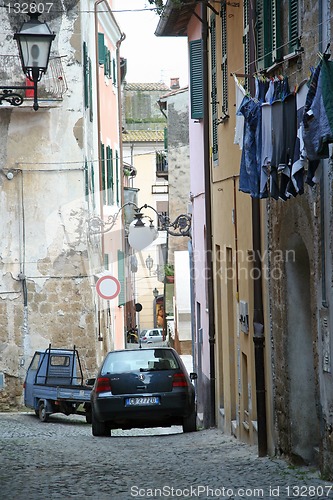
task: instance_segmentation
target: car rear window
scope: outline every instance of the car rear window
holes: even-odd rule
[[[108,354],[105,360],[101,371],[101,375],[123,372],[138,371],[160,370],[175,369],[179,369],[179,365],[177,360],[172,351],[161,349],[139,349],[134,351],[115,351]]]

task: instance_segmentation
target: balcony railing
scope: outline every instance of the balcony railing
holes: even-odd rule
[[[157,151],[156,154],[156,175],[157,177],[161,177],[168,178],[168,156],[166,150],[161,150],[163,151]]]
[[[38,95],[39,99],[60,100],[67,89],[67,85],[63,68],[61,57],[57,56],[50,56],[49,64],[47,72],[42,78],[38,85]],[[27,84],[24,73],[23,74],[19,56],[13,55],[0,55],[0,85],[6,86],[15,85],[29,85],[29,80]],[[25,92],[29,95],[29,90]]]

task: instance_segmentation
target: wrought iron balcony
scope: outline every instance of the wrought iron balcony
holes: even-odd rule
[[[167,151],[163,150],[159,151],[156,151],[156,176],[158,177],[162,177],[166,179],[168,178],[168,156]]]
[[[38,85],[38,94],[39,100],[60,100],[67,89],[67,85],[63,68],[61,57],[57,56],[50,56],[48,68],[46,73]],[[22,71],[21,64],[19,56],[13,55],[0,55],[0,84],[4,86],[9,85],[22,86],[27,85],[32,87],[30,96],[30,90],[25,90],[17,91],[27,98],[32,97],[33,83],[26,80]]]

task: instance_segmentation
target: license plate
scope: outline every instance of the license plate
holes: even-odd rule
[[[136,397],[126,398],[125,405],[128,406],[152,406],[157,405],[161,402],[160,401],[159,397],[146,397],[142,396],[144,397]]]

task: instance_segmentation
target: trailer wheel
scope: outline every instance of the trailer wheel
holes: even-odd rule
[[[47,415],[46,408],[44,402],[41,402],[39,405],[38,415],[41,422],[47,422],[48,418],[48,413]]]

